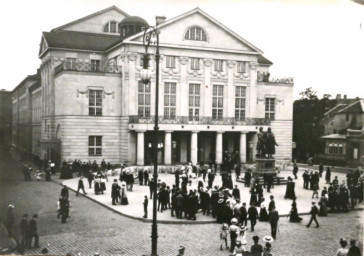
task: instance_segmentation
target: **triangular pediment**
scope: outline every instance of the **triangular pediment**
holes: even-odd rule
[[[42,34],[41,42],[40,44],[39,55],[40,55],[48,48],[48,44],[44,36],[44,34]]]
[[[104,33],[104,27],[107,23],[111,21],[115,21],[118,23],[123,19],[129,15],[120,9],[115,6],[110,7],[102,10],[84,17],[71,22],[56,28],[51,31],[58,30],[76,31],[80,32],[99,33]]]
[[[252,44],[204,12],[198,8],[191,11],[170,20],[168,20],[158,26],[160,33],[160,44],[171,45],[178,45],[178,47],[196,47],[209,49],[217,49],[247,52],[262,54],[263,52]],[[192,40],[188,40],[185,36],[188,30],[193,27],[197,27],[202,29],[206,36],[206,41]],[[142,32],[124,40],[124,43],[139,41],[139,42],[143,40],[143,32]]]

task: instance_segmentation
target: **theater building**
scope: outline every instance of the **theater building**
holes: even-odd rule
[[[176,163],[204,161],[215,161],[221,163],[224,151],[238,151],[242,162],[254,161],[258,127],[272,128],[278,143],[276,159],[291,159],[292,137],[292,101],[293,79],[271,79],[268,74],[272,62],[265,58],[261,50],[201,10],[197,8],[169,20],[159,16],[157,20],[160,33],[159,112],[158,160],[160,164],[170,165]],[[141,58],[145,50],[142,43],[144,30],[149,25],[143,18],[130,15],[113,6],[93,14],[43,33],[39,50],[41,82],[38,89],[41,96],[40,129],[39,150],[34,150],[33,154],[55,161],[79,159],[83,161],[91,160],[142,165],[151,164],[151,146],[153,135],[155,92],[155,75],[149,86],[140,82]],[[155,73],[155,59],[151,58],[149,67]],[[148,51],[153,55],[155,47],[151,46]]]

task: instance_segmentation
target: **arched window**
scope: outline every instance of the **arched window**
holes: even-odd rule
[[[118,23],[115,21],[111,21],[107,23],[106,23],[104,27],[104,30],[103,31],[107,33],[119,33],[118,27]]]
[[[188,40],[205,41],[207,41],[207,38],[205,33],[203,29],[199,27],[195,26],[187,30],[186,34],[185,35],[185,39]]]

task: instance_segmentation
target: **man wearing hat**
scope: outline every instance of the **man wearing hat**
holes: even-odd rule
[[[20,245],[19,252],[23,252],[25,248],[28,244],[29,234],[28,214],[24,214],[22,220],[21,218],[20,227],[21,234]]]
[[[80,189],[81,190],[82,190],[85,196],[87,193],[85,192],[83,180],[83,176],[80,176],[80,178],[78,182],[78,188],[76,194],[77,197]]]
[[[114,179],[114,183],[112,185],[111,191],[112,205],[116,205],[116,202],[118,202],[118,198],[120,197],[120,191],[121,187],[118,185],[117,180],[118,179]]]
[[[277,227],[278,225],[279,215],[274,206],[272,209],[273,210],[269,212],[269,222],[271,226],[271,236],[274,238],[272,239],[276,239]]]
[[[36,214],[34,214],[29,222],[29,234],[28,247],[31,247],[33,238],[35,239],[34,247],[37,248],[39,248],[39,235],[37,233],[37,221],[38,215]]]
[[[315,204],[315,202],[312,202],[312,205],[310,213],[311,214],[311,218],[309,222],[306,226],[308,228],[309,228],[313,220],[314,222],[315,220],[316,226],[316,228],[319,228],[319,224],[316,217],[318,213],[318,209]]]
[[[15,216],[13,211],[14,207],[15,206],[11,204],[8,206],[7,215],[7,223],[6,228],[7,226],[8,236],[11,237],[12,235],[12,226],[14,225],[15,221]]]
[[[268,205],[268,211],[271,212],[274,207],[275,209],[275,204],[274,197],[272,194],[270,197],[269,207]]]
[[[244,202],[240,208],[240,220],[239,222],[244,225],[247,226],[247,214],[246,203]]]

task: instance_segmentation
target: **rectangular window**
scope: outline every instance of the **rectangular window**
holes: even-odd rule
[[[237,64],[237,72],[240,73],[245,73],[246,72],[245,69],[245,62],[240,62],[240,60]]]
[[[191,58],[191,70],[199,70],[199,58]]]
[[[100,60],[91,60],[91,71],[100,71]]]
[[[150,84],[145,84],[141,81],[139,81],[138,84],[138,116],[141,118],[150,118],[150,106],[151,102],[150,88]]]
[[[221,60],[214,60],[214,71],[219,71],[219,72],[223,71],[223,61]]]
[[[89,141],[88,145],[89,151],[89,156],[101,156],[102,154],[102,136],[89,136]]]
[[[213,85],[213,90],[212,109],[212,119],[215,120],[222,120],[223,116],[223,94],[224,86],[222,85]]]
[[[200,84],[189,84],[189,121],[198,121],[199,119],[200,98]]]
[[[240,121],[245,120],[245,113],[246,95],[246,87],[244,86],[236,86],[235,89],[235,120],[239,120]]]
[[[67,58],[66,61],[66,68],[69,70],[76,70],[76,58]]]
[[[265,101],[265,118],[268,119],[274,120],[275,118],[275,98],[266,98]]]
[[[172,120],[176,118],[176,83],[172,82],[166,82],[164,85],[164,118]]]
[[[169,68],[175,68],[175,57],[173,56],[167,56],[166,59],[166,67]]]
[[[101,90],[89,90],[89,115],[92,116],[102,116],[102,95],[103,91]]]

